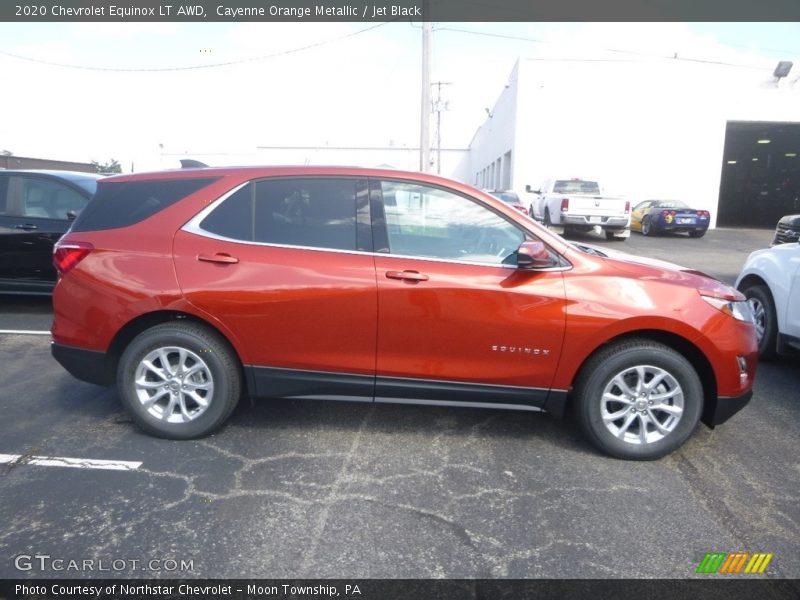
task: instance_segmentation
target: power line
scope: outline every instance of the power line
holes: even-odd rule
[[[341,36],[270,54],[219,63],[190,66],[152,68],[127,68],[91,66],[62,63],[38,59],[21,55],[11,52],[0,50],[0,54],[16,59],[54,67],[103,72],[168,72],[198,70],[225,67],[270,59],[301,52],[341,41],[379,28],[398,20],[394,19],[367,27]]]
[[[762,67],[715,60],[695,58],[679,56],[677,52],[672,55],[667,55],[650,53],[633,50],[629,50],[610,48],[594,48],[597,50],[614,53],[649,58],[657,58],[724,66],[762,70],[768,67]],[[436,27],[434,31],[447,31],[466,34],[520,41],[525,41],[542,44],[555,44],[556,42],[534,38],[478,31],[448,27]],[[575,62],[597,62],[599,59],[569,59]],[[531,59],[534,60],[561,60],[556,58],[551,59]],[[772,52],[778,52],[775,50],[763,49]]]

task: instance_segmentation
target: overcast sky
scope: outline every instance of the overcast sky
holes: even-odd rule
[[[82,161],[118,159],[126,170],[164,167],[163,153],[228,153],[227,165],[254,152],[257,146],[310,145],[355,146],[417,146],[419,139],[421,28],[406,22],[377,25],[372,23],[222,24],[165,23],[149,24],[80,23],[38,24],[0,23],[0,70],[3,90],[0,108],[0,149],[24,156]],[[432,81],[450,82],[442,91],[451,109],[443,115],[443,146],[465,148],[494,103],[518,57],[588,57],[609,50],[635,56],[711,60],[773,69],[778,60],[792,60],[800,70],[800,24],[695,24],[673,23],[650,24],[436,23],[434,32]]]

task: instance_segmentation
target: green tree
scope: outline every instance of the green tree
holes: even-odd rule
[[[100,163],[96,161],[91,161],[92,166],[95,168],[96,172],[105,174],[118,173],[122,173],[121,165],[117,160],[112,158],[106,163]]]

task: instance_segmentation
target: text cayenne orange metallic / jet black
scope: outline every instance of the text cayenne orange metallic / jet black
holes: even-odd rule
[[[160,437],[183,439],[206,435],[222,425],[242,396],[351,400],[549,411],[560,418],[569,406],[591,442],[612,456],[653,460],[681,446],[702,419],[709,427],[722,423],[748,403],[756,367],[756,338],[749,307],[739,292],[705,275],[664,263],[572,245],[495,198],[466,185],[427,174],[338,167],[242,167],[196,169],[110,177],[101,181],[96,195],[55,248],[54,261],[61,275],[54,293],[53,355],[75,377],[102,385],[116,382],[123,405],[142,429]]]

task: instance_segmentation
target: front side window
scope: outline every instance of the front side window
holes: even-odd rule
[[[525,238],[524,231],[487,207],[473,200],[442,189],[407,182],[382,181],[381,186],[390,254],[492,264],[516,264],[516,251]]]
[[[263,180],[249,183],[224,201],[199,224],[201,229],[228,238],[236,240],[284,245],[344,250],[356,250],[356,180],[340,178],[288,178]]]

